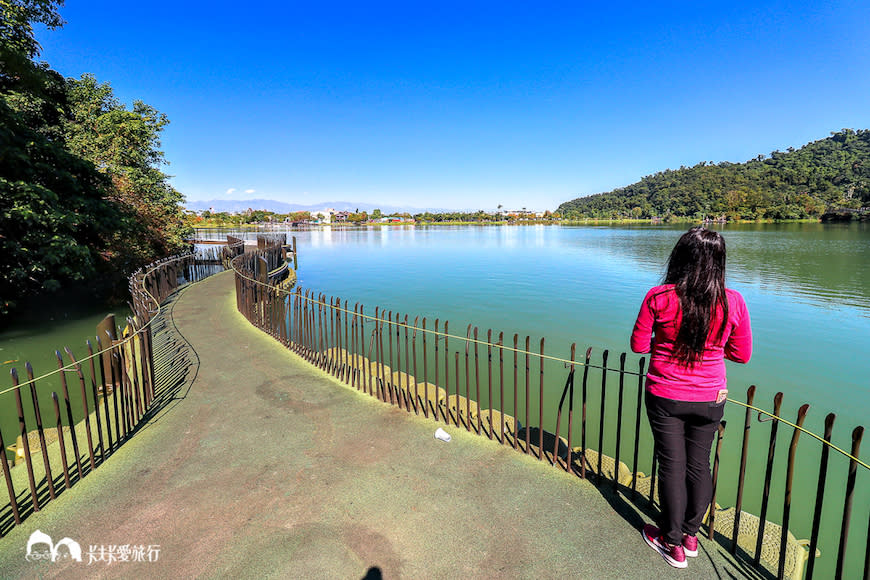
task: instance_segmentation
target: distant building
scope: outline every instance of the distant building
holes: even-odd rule
[[[415,223],[415,220],[412,218],[408,218],[397,216],[386,216],[372,221],[375,223]]]
[[[503,210],[497,214],[503,217],[512,216],[519,218],[543,217],[543,212],[536,212],[524,209],[519,210],[515,209],[516,210]]]
[[[333,221],[333,217],[337,212],[332,208],[327,208],[322,210],[311,211],[310,214],[312,219],[312,223],[321,224],[329,224]]]

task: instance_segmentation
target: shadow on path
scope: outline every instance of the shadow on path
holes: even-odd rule
[[[155,396],[149,408],[124,437],[102,446],[97,442],[95,416],[91,418],[91,436],[94,442],[95,467],[98,468],[111,459],[112,455],[139,433],[157,421],[164,412],[168,412],[180,400],[184,399],[198,376],[200,365],[199,355],[177,326],[173,316],[174,305],[190,286],[186,286],[169,297],[152,323],[152,331],[155,365]],[[74,487],[96,469],[90,464],[88,447],[84,443],[87,433],[83,420],[75,427],[79,443],[79,457],[75,457],[71,443],[66,441],[67,461],[69,465],[68,482],[59,466],[61,461],[53,459],[60,456],[59,442],[50,443],[47,448],[52,460],[52,485],[55,497],[60,496]],[[20,464],[11,469],[17,490],[16,497],[20,520],[24,521],[38,511],[35,507],[31,490],[26,483],[25,464]],[[49,482],[37,447],[31,454],[34,469],[43,476],[35,481],[37,502],[44,509],[50,507],[51,496]],[[11,504],[7,503],[0,513],[0,537],[8,534],[15,525]],[[103,402],[95,411],[104,416]],[[68,428],[64,427],[63,431],[65,439],[69,439]]]

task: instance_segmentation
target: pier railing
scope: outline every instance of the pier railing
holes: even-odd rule
[[[244,253],[245,249],[245,242],[243,239],[230,235],[226,235],[226,244],[222,251],[223,263],[228,269],[230,266],[230,262],[236,257]]]
[[[299,288],[292,290],[276,285],[254,267],[235,261],[238,310],[251,322],[297,354],[357,390],[446,427],[468,430],[594,483],[654,515],[658,505],[655,453],[643,408],[645,359],[588,348],[578,359],[574,343],[559,356],[545,349],[545,340],[464,326],[419,317],[383,309],[367,310],[360,304]],[[847,450],[833,443],[834,414],[826,416],[823,436],[803,428],[809,405],[797,407],[792,421],[785,415],[782,392],[773,397],[773,411],[756,406],[756,386],[749,386],[744,400],[731,396],[713,450],[714,501],[705,520],[705,532],[763,577],[794,578],[868,578],[870,567],[870,467],[859,456],[864,427],[854,427]]]
[[[87,340],[83,349],[56,351],[57,369],[38,376],[29,361],[24,366],[24,375],[16,368],[11,369],[11,387],[0,390],[0,410],[17,415],[17,422],[0,424],[0,447],[3,484],[9,502],[0,506],[0,537],[85,477],[111,457],[166,400],[176,371],[185,366],[186,349],[166,340],[166,333],[155,333],[165,322],[155,317],[169,296],[180,288],[224,269],[221,264],[222,248],[189,253],[154,262],[134,272],[129,279],[131,317],[119,328],[111,315],[100,324],[94,341]],[[10,450],[13,456],[11,467],[8,457]]]

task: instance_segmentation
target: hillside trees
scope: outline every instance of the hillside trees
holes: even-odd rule
[[[645,177],[638,182],[609,192],[576,199],[562,204],[558,210],[567,217],[619,217],[662,218],[675,217],[700,219],[726,216],[730,219],[795,219],[817,217],[834,207],[855,208],[870,205],[870,131],[845,129],[827,138],[811,143],[797,150],[790,148],[787,152],[774,151],[767,157],[761,155],[744,163],[700,163],[692,167],[664,171]]]

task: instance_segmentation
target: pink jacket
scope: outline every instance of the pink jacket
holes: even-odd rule
[[[743,297],[734,290],[726,289],[729,312],[721,340],[717,342],[718,329],[723,322],[722,312],[718,312],[711,325],[714,330],[706,345],[703,360],[691,367],[680,366],[672,357],[681,318],[679,300],[672,284],[650,288],[641,307],[631,337],[631,350],[637,353],[651,353],[645,388],[654,395],[674,400],[702,402],[719,400],[727,390],[725,359],[745,364],[750,360],[752,349],[751,331],[749,314]]]

